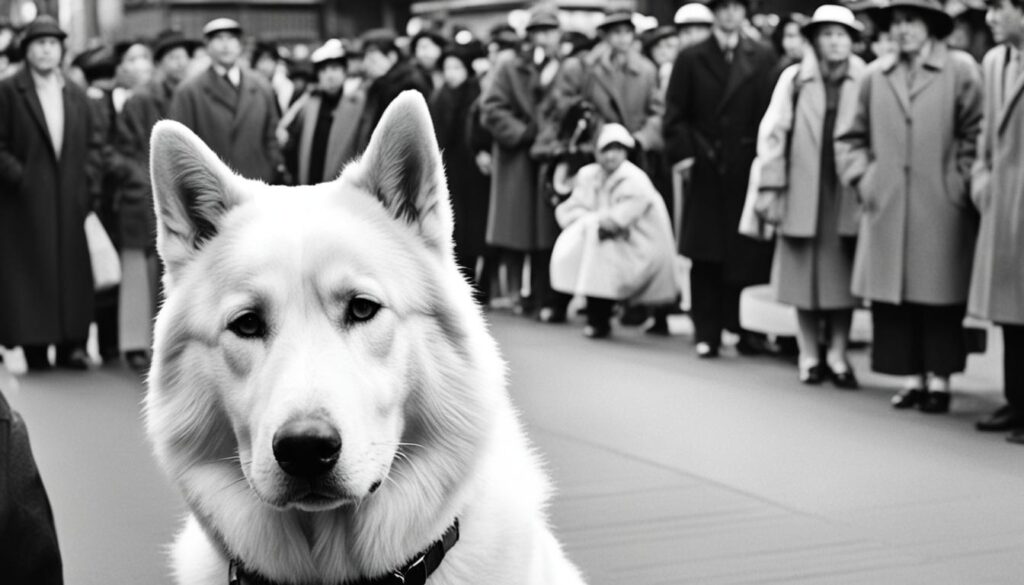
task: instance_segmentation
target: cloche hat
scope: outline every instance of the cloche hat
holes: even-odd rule
[[[705,25],[710,26],[714,24],[714,16],[711,10],[704,4],[697,2],[692,2],[684,5],[677,10],[673,19],[675,26],[680,27],[690,25]]]
[[[813,38],[816,32],[821,26],[829,24],[837,24],[846,28],[854,39],[858,39],[863,31],[864,27],[862,23],[857,20],[853,12],[847,7],[829,4],[825,4],[817,8],[813,14],[811,20],[801,27],[802,34],[809,39]]]
[[[203,27],[202,32],[203,36],[207,38],[219,32],[231,32],[241,37],[243,31],[241,25],[235,20],[228,18],[217,18],[210,21]]]
[[[598,152],[613,144],[618,144],[623,146],[628,149],[634,148],[636,143],[635,140],[625,127],[617,123],[608,123],[603,126],[597,138],[596,145]]]
[[[25,50],[30,42],[38,38],[50,36],[55,37],[62,41],[67,37],[67,33],[60,28],[56,20],[50,15],[44,14],[39,16],[28,25],[25,30],[19,44],[19,49],[23,55]]]
[[[878,15],[881,28],[887,28],[891,23],[893,11],[897,9],[906,9],[920,13],[928,25],[930,34],[939,39],[947,37],[952,31],[954,27],[953,18],[943,10],[942,4],[937,0],[892,0],[889,4],[879,10]]]

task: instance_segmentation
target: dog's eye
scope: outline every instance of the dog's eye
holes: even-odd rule
[[[246,312],[231,322],[228,326],[229,330],[239,337],[244,338],[263,338],[266,334],[266,324],[260,316],[254,312]]]
[[[348,309],[348,317],[351,322],[364,322],[373,318],[377,313],[381,307],[379,304],[369,299],[361,297],[356,297],[349,302]]]

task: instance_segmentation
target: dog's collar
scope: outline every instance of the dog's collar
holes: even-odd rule
[[[447,552],[459,541],[459,522],[457,517],[442,536],[400,568],[379,577],[354,581],[346,581],[343,585],[424,585],[427,579],[440,565]],[[248,571],[238,559],[232,559],[229,565],[229,585],[275,585],[274,582],[256,573]]]

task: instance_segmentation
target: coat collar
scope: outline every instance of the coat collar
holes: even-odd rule
[[[1019,71],[1017,78],[1009,96],[999,109],[997,116],[997,133],[1002,134],[1005,130],[1012,111],[1019,105],[1024,94],[1024,71]],[[998,77],[1002,82],[1006,74],[1008,61],[1013,53],[1010,47],[1006,47],[999,62]],[[1001,99],[996,98],[996,103],[1000,103]],[[1002,87],[1001,82],[997,87]]]
[[[887,55],[881,66],[905,114],[910,115],[912,100],[937,79],[949,61],[949,52],[947,46],[942,41],[933,41],[931,51],[922,64],[921,69],[915,73],[912,87],[908,87],[907,77],[908,67],[900,61],[898,55]]]

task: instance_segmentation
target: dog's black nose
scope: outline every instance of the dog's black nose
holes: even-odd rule
[[[273,453],[281,469],[291,476],[311,478],[328,472],[337,462],[341,447],[341,437],[335,428],[327,422],[319,419],[305,419],[286,423],[273,436]]]

